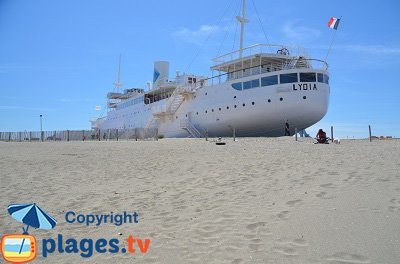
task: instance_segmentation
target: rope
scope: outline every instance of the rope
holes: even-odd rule
[[[254,9],[259,22],[265,38],[266,38],[268,46],[269,45],[270,45],[271,42],[270,42],[265,30],[262,22],[258,13],[257,9],[253,0],[251,0],[252,4]],[[271,47],[268,48],[271,50]]]
[[[240,5],[238,5],[236,11],[234,9],[234,14],[232,17],[231,22],[228,27],[224,36],[223,40],[222,40],[218,50],[217,52],[217,56],[219,56],[224,42],[225,42],[226,39],[228,34],[229,34],[231,26],[234,22],[235,16],[234,16],[237,12],[238,14],[240,10]],[[236,32],[235,30],[235,33],[234,42],[236,37]],[[236,31],[237,29],[237,23],[236,25]],[[233,3],[232,1],[231,3]]]
[[[187,72],[190,68],[194,61],[195,61],[202,50],[206,45],[211,36],[212,32],[211,30],[203,44],[198,50],[195,54],[191,61],[190,62],[185,69],[184,73],[185,72]],[[220,25],[223,18],[228,11],[232,5],[232,1],[231,4],[227,6],[227,7],[221,16],[218,20],[216,24],[218,26]]]

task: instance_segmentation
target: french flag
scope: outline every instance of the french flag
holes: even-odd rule
[[[332,28],[333,29],[337,30],[340,20],[340,19],[333,17],[331,17],[328,23],[328,27]]]

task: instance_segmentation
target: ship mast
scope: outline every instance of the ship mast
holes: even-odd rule
[[[245,18],[245,0],[242,0],[242,16],[236,16],[236,18],[241,25],[240,42],[240,47],[239,56],[241,59],[243,51],[243,47],[244,29],[244,25],[249,22],[249,20]]]
[[[119,88],[123,85],[122,84],[120,81],[120,70],[121,60],[121,56],[120,54],[119,60],[118,71],[118,75],[116,83],[115,81],[114,84],[116,92],[119,92]]]

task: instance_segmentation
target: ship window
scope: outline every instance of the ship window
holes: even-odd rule
[[[317,76],[318,82],[323,83],[323,74],[319,73],[317,73]]]
[[[237,108],[237,105],[234,105],[234,108]]]
[[[261,86],[267,86],[274,85],[278,84],[278,76],[276,75],[272,75],[274,76],[270,76],[261,78]]]
[[[212,112],[214,112],[214,109],[212,109]]]
[[[280,77],[280,83],[282,84],[287,83],[291,83],[298,82],[298,78],[297,73],[291,73],[287,74],[281,74]]]
[[[303,96],[303,99],[306,99],[306,96]]]
[[[219,108],[219,111],[221,111],[221,108]]]
[[[238,83],[234,83],[230,86],[233,86],[231,87],[237,90],[242,90],[242,83],[240,82]]]
[[[229,110],[229,106],[225,107]]]
[[[324,83],[329,84],[329,76],[325,74],[324,75]]]
[[[198,115],[198,112],[196,112],[196,115]]]
[[[280,101],[283,101],[283,98],[281,96]]]
[[[255,105],[255,102],[252,102],[252,105]]]
[[[316,77],[315,73],[300,73],[300,82],[316,82]]]
[[[259,79],[255,79],[257,80],[246,81],[248,82],[243,82],[243,89],[248,89],[255,88],[260,86],[259,81]]]
[[[245,107],[245,104],[243,104],[243,107]]]
[[[207,113],[207,110],[204,112]]]
[[[268,100],[269,104],[271,101],[269,98]]]

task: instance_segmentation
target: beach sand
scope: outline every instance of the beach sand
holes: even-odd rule
[[[36,203],[59,221],[53,230],[29,229],[30,233],[38,239],[38,254],[35,263],[304,263],[400,263],[400,141],[342,140],[341,144],[315,145],[309,140],[301,139],[296,143],[292,137],[280,138],[239,138],[237,142],[226,138],[227,145],[219,146],[203,139],[164,139],[157,141],[8,143],[0,141],[0,234],[21,233],[23,224],[14,220],[7,212],[7,205],[15,203]],[[147,253],[95,253],[89,258],[83,258],[79,254],[54,252],[45,259],[42,255],[42,239],[55,238],[61,233],[65,239],[119,239],[121,247],[126,247],[128,235],[143,239],[149,238],[151,242]],[[138,212],[138,223],[127,223],[120,226],[109,223],[98,226],[66,222],[65,215],[69,211],[82,214]]]

